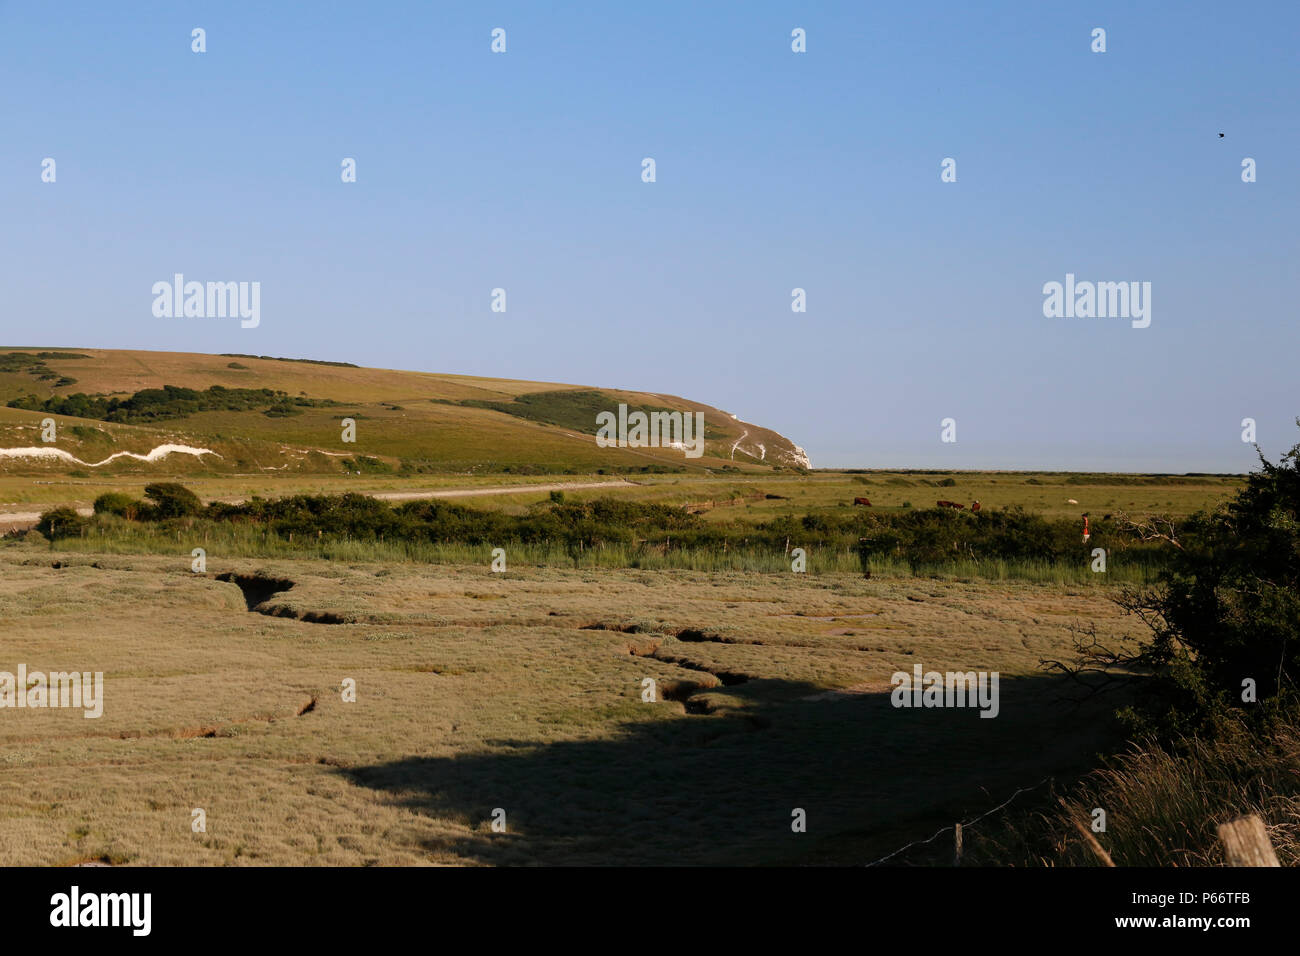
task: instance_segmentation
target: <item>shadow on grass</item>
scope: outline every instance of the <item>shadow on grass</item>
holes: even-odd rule
[[[522,739],[489,741],[490,752],[449,758],[413,758],[340,771],[357,784],[389,793],[396,802],[422,814],[468,820],[472,833],[424,848],[490,864],[621,865],[865,863],[955,820],[968,820],[1048,775],[1081,773],[1095,764],[1095,754],[1119,744],[1110,716],[1115,700],[1074,707],[1059,699],[1068,689],[1059,678],[1043,676],[1001,681],[999,717],[981,718],[977,709],[908,709],[892,707],[888,692],[812,699],[821,689],[797,682],[761,679],[701,695],[717,708],[712,714],[686,715],[676,703],[642,704],[646,717],[620,723],[607,738],[539,744]],[[507,833],[491,832],[493,809],[505,809]],[[806,812],[807,833],[792,832],[792,810]]]

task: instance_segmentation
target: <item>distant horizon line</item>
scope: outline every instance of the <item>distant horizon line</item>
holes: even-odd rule
[[[1209,472],[1195,471],[1189,472],[1109,470],[1099,471],[1080,469],[1004,468],[935,468],[871,466],[828,466],[805,469],[811,472],[859,473],[950,474],[974,473],[1015,475],[1020,474],[1065,475],[1126,475],[1156,477],[1246,477],[1254,472]]]

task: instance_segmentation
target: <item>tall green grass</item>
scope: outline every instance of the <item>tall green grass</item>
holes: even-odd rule
[[[505,548],[507,567],[549,567],[792,573],[793,558],[782,550],[750,546],[713,547],[610,543],[575,551],[561,542],[524,543],[504,541],[488,546],[397,539],[297,536],[292,540],[248,524],[208,523],[194,529],[177,531],[142,522],[102,521],[87,526],[80,537],[60,538],[50,546],[52,550],[111,553],[175,554],[188,557],[193,548],[202,547],[210,558],[309,558],[360,563],[491,564],[493,547]],[[1088,561],[1073,563],[1036,559],[963,559],[915,566],[900,559],[886,557],[871,560],[872,578],[933,578],[980,581],[1013,581],[1068,585],[1144,584],[1154,575],[1152,568],[1112,559],[1105,574],[1092,572]],[[806,547],[806,574],[861,574],[860,559],[855,551]]]

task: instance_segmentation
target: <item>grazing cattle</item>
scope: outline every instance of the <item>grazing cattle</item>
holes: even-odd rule
[[[868,498],[864,497],[855,497],[853,504],[856,506],[860,505],[864,506],[871,507],[871,503]]]
[[[936,506],[943,507],[949,507],[964,510],[965,506],[957,502],[945,500],[939,500]]]
[[[980,511],[981,507],[981,503],[977,500],[972,502],[971,509],[972,512],[976,512]]]

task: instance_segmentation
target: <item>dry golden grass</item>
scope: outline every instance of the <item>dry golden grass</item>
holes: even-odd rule
[[[0,709],[0,861],[10,864],[60,864],[99,858],[130,864],[263,864],[742,863],[845,859],[843,838],[852,834],[853,859],[906,842],[924,822],[977,808],[1046,773],[1077,769],[1108,741],[1101,713],[1065,708],[1037,662],[1068,650],[1071,625],[1095,624],[1104,637],[1136,634],[1101,589],[766,574],[515,569],[497,576],[484,567],[331,564],[323,561],[225,562],[213,555],[206,576],[189,572],[190,557],[65,554],[8,542],[0,547],[0,625],[6,636],[0,667],[105,672],[104,716],[89,721],[78,711]],[[892,673],[920,662],[926,669],[999,670],[1002,716],[986,721],[973,711],[895,710],[883,692]],[[269,598],[262,610],[335,616],[351,623],[327,624],[249,612],[239,586],[215,578],[230,571],[289,579],[296,585]],[[685,700],[641,701],[642,678]],[[791,833],[791,810],[807,810],[809,833]],[[194,807],[207,813],[207,833],[190,832]],[[508,832],[492,833],[491,813],[505,808]],[[357,702],[341,700],[343,679],[356,680]]]
[[[625,401],[631,408],[663,406],[705,413],[709,438],[703,458],[689,459],[670,448],[599,448],[595,442],[596,422],[578,429],[532,421],[493,409],[448,404],[468,400],[498,402],[528,393],[581,390],[584,386],[393,370],[343,367],[307,362],[187,353],[77,349],[84,359],[48,358],[50,369],[77,380],[70,386],[55,386],[24,371],[0,371],[0,448],[40,445],[40,423],[47,414],[4,407],[7,401],[28,394],[43,399],[81,392],[124,397],[139,390],[171,385],[204,390],[215,385],[231,388],[271,388],[288,394],[338,402],[338,406],[302,409],[292,417],[268,417],[259,411],[210,411],[152,424],[115,425],[54,414],[60,433],[57,447],[86,462],[99,462],[115,451],[146,452],[159,444],[176,443],[211,449],[222,457],[173,456],[164,467],[170,472],[194,476],[212,473],[295,478],[340,472],[339,456],[370,455],[393,467],[406,457],[445,472],[500,472],[506,467],[559,472],[654,466],[703,473],[706,467],[732,466],[729,453],[734,441],[746,433],[772,453],[790,447],[787,439],[758,425],[737,421],[721,410],[685,398],[614,389],[604,390],[612,406]],[[66,462],[0,459],[0,474],[65,475],[70,469]],[[158,468],[121,460],[96,469],[96,478],[159,472]],[[340,418],[356,418],[357,442],[343,443]],[[770,470],[752,457],[740,454],[740,465],[755,471]]]
[[[1261,732],[1225,725],[1217,738],[1184,738],[1166,745],[1150,739],[1137,742],[1071,787],[1059,802],[1040,798],[1039,808],[1006,815],[975,837],[970,846],[975,862],[987,865],[1104,866],[1104,859],[1081,833],[1089,833],[1094,808],[1106,809],[1107,829],[1090,837],[1116,866],[1230,866],[1217,827],[1246,814],[1256,814],[1264,821],[1269,839],[1282,866],[1300,866],[1300,739],[1293,712],[1289,721],[1284,720]]]

